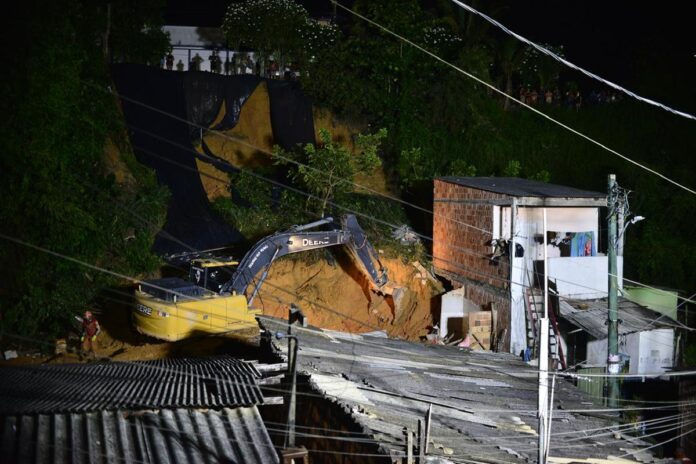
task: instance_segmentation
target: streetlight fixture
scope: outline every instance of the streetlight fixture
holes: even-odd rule
[[[629,226],[646,219],[645,217],[641,216],[637,215],[639,216],[635,216],[627,222],[625,224],[620,234],[619,233],[619,238],[622,238],[625,232]]]

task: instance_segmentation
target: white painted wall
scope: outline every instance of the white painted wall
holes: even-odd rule
[[[607,297],[608,287],[608,258],[604,256],[594,256],[590,257],[562,257],[548,259],[549,273],[550,279],[556,281],[558,291],[561,296],[576,299],[595,299]],[[622,289],[623,261],[623,256],[617,256],[618,286]]]
[[[526,312],[525,289],[530,283],[534,260],[543,259],[543,244],[539,244],[534,241],[535,234],[543,234],[543,208],[531,207],[518,207],[515,216],[514,243],[518,243],[524,247],[524,257],[520,258],[511,257],[511,352],[518,355],[526,346]],[[598,238],[598,229],[599,209],[594,207],[582,208],[570,208],[548,207],[547,212],[547,230],[563,232],[579,232],[592,231]],[[581,285],[585,286],[585,280],[597,277],[596,264],[582,263],[587,269],[575,267],[572,275],[564,275],[563,279],[571,282],[579,280]],[[500,236],[509,237],[511,218],[510,207],[501,207],[500,212]],[[603,272],[605,284],[597,289],[607,291],[606,265]],[[549,275],[553,278],[554,268],[550,265]],[[574,291],[574,287],[568,287],[568,291]],[[576,258],[579,259],[591,259],[594,257]],[[620,275],[623,265],[619,264]]]
[[[635,373],[639,374],[657,372],[664,372],[673,366],[674,338],[674,329],[656,329],[658,330],[646,331],[639,333],[638,363],[631,363],[630,373]]]
[[[587,351],[586,355],[587,362],[587,366],[606,366],[607,362],[607,354],[608,348],[607,344],[608,342],[606,338],[602,339],[589,341],[587,344]]]
[[[481,311],[480,307],[464,297],[464,288],[453,290],[442,295],[441,302],[441,312],[439,325],[440,329],[440,334],[443,336],[447,335],[451,318],[453,324],[457,325],[461,331],[464,315],[470,312]]]
[[[674,329],[656,329],[655,330],[639,332],[620,337],[619,351],[630,356],[629,369],[629,374],[641,374],[662,373],[673,367],[674,361],[673,357],[674,351]],[[587,343],[587,357],[588,365],[595,366],[606,366],[607,352],[607,339],[594,340]]]

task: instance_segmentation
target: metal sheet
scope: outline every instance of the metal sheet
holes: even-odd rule
[[[117,362],[106,364],[79,364],[65,365],[6,367],[0,369],[0,415],[10,415],[36,413],[81,412],[104,410],[142,408],[209,407],[214,408],[263,404],[263,396],[256,382],[262,376],[253,365],[230,357],[194,359],[174,359],[139,362]]]
[[[33,462],[37,463],[86,462],[124,463],[139,462],[175,463],[188,462],[215,463],[279,463],[277,455],[256,406],[230,409],[226,408],[219,411],[178,409],[154,411],[113,411],[41,415],[5,416],[0,424],[2,462],[11,463]]]

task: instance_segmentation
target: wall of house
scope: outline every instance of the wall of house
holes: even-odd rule
[[[639,374],[657,372],[664,372],[673,366],[674,338],[674,329],[656,329],[658,330],[644,331],[638,334],[639,338],[636,345],[635,337],[632,341],[634,345],[628,345],[627,350],[631,353],[638,352],[638,356],[637,362],[633,363],[633,356],[629,373],[634,374]]]
[[[674,361],[673,355],[674,351],[674,329],[664,328],[634,333],[619,337],[619,352],[630,356],[629,369],[629,374],[639,374],[662,373],[673,367]],[[587,350],[588,365],[595,366],[606,366],[607,354],[607,339],[588,341]]]
[[[475,304],[470,300],[465,297],[466,288],[462,287],[446,293],[441,297],[441,310],[439,326],[441,335],[453,334],[453,339],[463,338],[466,334],[462,333],[463,325],[463,319],[465,315],[471,312],[481,311],[481,306]]]
[[[540,236],[542,240],[544,231],[543,208],[535,207],[518,207],[513,221],[507,208],[501,208],[501,231],[505,231],[505,223],[514,222],[515,233],[514,243],[521,245],[524,250],[524,257],[511,256],[511,316],[510,323],[512,352],[517,353],[526,346],[526,289],[534,285],[533,264],[535,260],[543,260],[544,256],[543,244],[535,242],[535,236]],[[606,274],[606,257],[604,257],[604,266],[601,270],[601,263],[592,260],[601,261],[602,257],[582,257],[578,258],[559,258],[557,263],[549,263],[549,276],[556,279],[560,294],[565,296],[569,292],[579,293],[578,289],[588,292],[588,288],[595,288],[603,271],[603,285],[598,289],[606,294],[607,283]],[[547,207],[547,230],[561,232],[582,232],[591,231],[598,238],[599,209],[592,207]],[[603,296],[593,290],[593,297]],[[556,251],[555,247],[549,247],[549,251]],[[573,263],[570,260],[587,260]]]
[[[556,282],[558,292],[563,297],[578,299],[593,299],[606,298],[608,293],[608,258],[604,256],[594,256],[590,257],[573,257],[549,258],[548,262],[550,279]],[[623,263],[623,256],[617,256],[618,288],[622,289]]]
[[[671,290],[656,289],[632,286],[624,288],[624,297],[636,303],[661,313],[675,320],[678,320],[677,308],[678,304],[678,292]]]
[[[436,268],[501,289],[507,289],[509,278],[509,263],[503,258],[496,267],[485,257],[492,253],[492,248],[485,243],[492,239],[493,223],[493,205],[479,204],[457,203],[456,200],[502,200],[508,198],[504,195],[470,188],[436,179],[434,185],[433,254],[433,263]]]

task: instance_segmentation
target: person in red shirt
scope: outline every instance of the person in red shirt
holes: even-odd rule
[[[91,311],[87,310],[84,314],[82,325],[82,334],[81,338],[82,346],[82,353],[89,353],[92,358],[95,354],[94,349],[98,335],[101,331],[98,321],[94,317]]]

